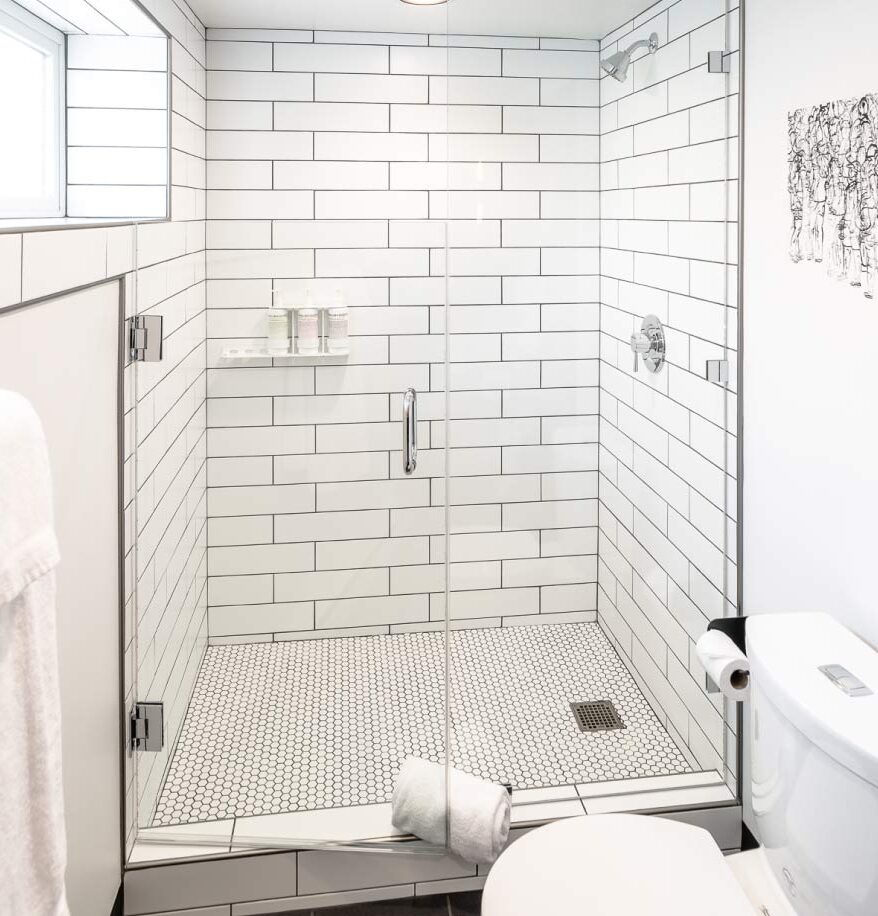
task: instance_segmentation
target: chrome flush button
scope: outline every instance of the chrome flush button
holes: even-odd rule
[[[858,697],[872,695],[873,691],[843,666],[838,664],[819,666],[819,670],[839,689],[849,696]]]

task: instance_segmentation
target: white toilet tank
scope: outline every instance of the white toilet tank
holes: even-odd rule
[[[775,875],[798,916],[876,916],[878,912],[878,653],[824,613],[749,616],[747,622],[747,650],[752,672],[750,714],[752,800],[758,834]],[[820,668],[839,664],[853,679],[833,668],[838,684]]]

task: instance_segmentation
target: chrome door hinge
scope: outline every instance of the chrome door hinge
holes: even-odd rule
[[[706,360],[706,379],[710,382],[715,384],[724,386],[728,385],[730,377],[730,370],[729,361],[725,359],[719,360]]]
[[[710,51],[708,54],[708,73],[731,73],[731,64],[729,52],[723,51]]]
[[[163,315],[139,315],[128,319],[128,342],[130,359],[134,361],[160,361],[163,356]]]
[[[150,752],[157,752],[162,750],[164,745],[164,729],[163,702],[138,702],[133,706],[130,722],[130,737],[132,750],[138,750]]]

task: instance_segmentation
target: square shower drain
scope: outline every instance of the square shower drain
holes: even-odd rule
[[[585,732],[591,732],[626,728],[612,702],[607,700],[570,703],[571,708],[580,731]]]

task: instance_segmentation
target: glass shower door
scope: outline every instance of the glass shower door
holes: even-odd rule
[[[424,42],[380,34],[319,32],[304,44],[300,32],[217,40],[211,56],[221,68],[224,55],[268,53],[284,76],[305,73],[317,88],[314,101],[265,101],[274,114],[258,132],[235,124],[237,91],[227,78],[208,84],[216,119],[208,121],[207,252],[186,253],[186,233],[174,223],[139,229],[136,278],[138,316],[164,318],[162,360],[134,366],[136,466],[134,669],[130,700],[163,704],[164,742],[160,749],[131,751],[136,767],[130,794],[138,840],[134,860],[258,847],[400,845],[390,821],[390,796],[399,766],[410,755],[444,764],[446,755],[445,368],[446,226],[437,209],[445,178],[429,160],[428,132],[444,130],[444,104],[428,105],[434,58],[408,59]],[[288,343],[269,340],[269,319],[287,325]],[[352,94],[349,102],[319,100],[338,91]],[[317,352],[307,339],[316,312]],[[263,190],[251,189],[256,173],[268,176]],[[176,242],[182,246],[177,259],[165,260]],[[337,74],[340,60],[355,73]],[[336,333],[347,322],[347,343]],[[358,98],[366,84],[374,98]]]
[[[169,291],[167,274],[157,286],[166,298],[150,302],[154,268],[142,259],[137,276],[139,314],[164,317],[163,360],[136,364],[136,629],[136,698],[164,704],[164,746],[155,752],[136,751],[139,856],[150,856],[149,847],[185,846],[190,854],[230,848],[379,844],[395,837],[388,804],[398,768],[407,756],[445,761],[445,450],[444,446],[445,276],[441,257],[446,232],[443,221],[389,220],[369,226],[336,223],[320,232],[381,233],[390,246],[365,252],[346,247],[343,269],[359,273],[349,278],[317,249],[313,277],[277,276],[297,271],[278,264],[266,279],[262,252],[218,248],[208,251],[207,283]],[[310,305],[346,308],[349,331],[346,351],[307,353],[301,331],[284,356],[268,352],[266,340],[273,289],[275,305],[293,306],[293,325]],[[313,224],[274,221],[275,240],[315,232]],[[411,257],[411,276],[388,278],[386,257]],[[139,251],[148,252],[149,235],[140,230]],[[300,252],[281,250],[294,266]],[[328,314],[320,315],[320,331],[328,330]]]

